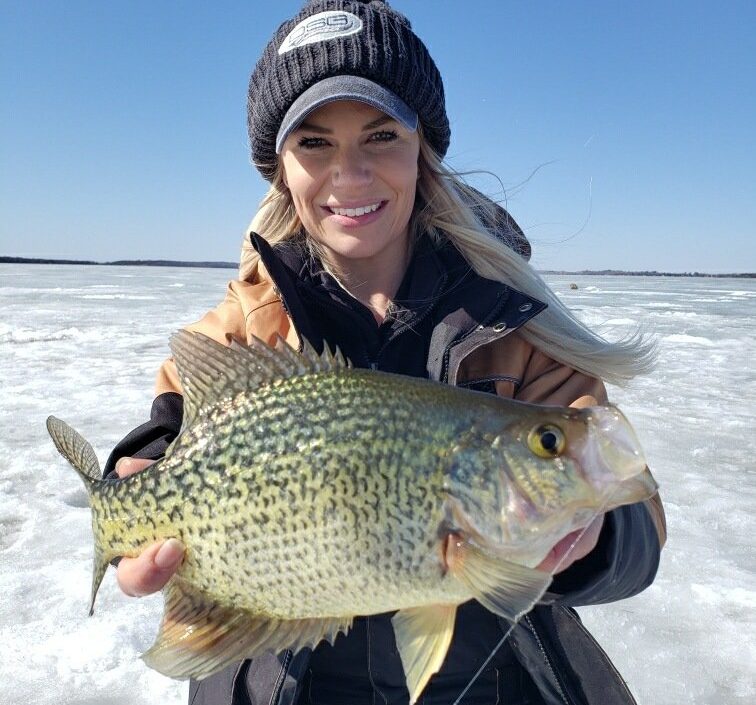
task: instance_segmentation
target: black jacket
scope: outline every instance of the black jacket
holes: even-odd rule
[[[464,340],[494,320],[506,320],[512,331],[541,311],[545,305],[502,284],[477,277],[453,247],[434,248],[426,238],[420,243],[398,292],[396,315],[379,327],[368,310],[345,293],[332,279],[296,246],[273,248],[253,234],[253,241],[299,334],[320,348],[325,340],[338,345],[355,365],[448,381],[451,349],[464,355]],[[548,705],[626,705],[635,702],[615,668],[569,606],[608,602],[635,595],[650,584],[656,573],[660,549],[656,530],[646,508],[641,504],[618,508],[608,515],[597,546],[591,554],[557,576],[551,588],[555,602],[537,607],[514,628],[501,658],[515,660]],[[294,704],[310,665],[311,651],[306,649],[298,653],[268,654],[224,670],[199,683],[191,683],[189,705]],[[182,398],[170,392],[154,399],[151,420],[128,435],[113,451],[106,467],[107,474],[120,456],[160,457],[181,428]],[[395,646],[388,642],[377,647],[388,655]],[[467,624],[473,632],[485,624]],[[474,619],[497,620],[489,614]],[[510,625],[500,622],[503,631]]]

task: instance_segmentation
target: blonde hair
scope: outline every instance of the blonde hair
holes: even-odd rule
[[[415,207],[409,223],[409,232],[413,241],[425,234],[438,244],[447,241],[454,245],[477,274],[488,279],[496,280],[548,304],[547,308],[517,330],[523,338],[548,356],[572,368],[610,383],[621,384],[652,369],[656,355],[655,343],[640,328],[618,341],[610,342],[590,329],[573,315],[530,264],[496,230],[498,206],[464,182],[460,174],[446,167],[420,133],[419,180]],[[283,179],[282,169],[277,167],[270,187],[248,229],[261,234],[272,244],[294,239],[310,244]],[[241,279],[248,279],[255,270],[259,257],[246,236],[242,248],[239,275]]]

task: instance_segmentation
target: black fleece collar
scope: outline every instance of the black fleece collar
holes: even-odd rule
[[[431,379],[454,381],[461,359],[472,350],[512,331],[546,308],[546,304],[513,289],[505,284],[478,276],[455,247],[448,243],[436,247],[428,237],[421,237],[416,246],[395,300],[395,314],[382,325],[391,327],[390,338],[414,326],[420,320],[433,322],[426,371]],[[308,316],[303,303],[304,296],[310,306],[313,300],[320,300],[325,305],[339,305],[358,315],[356,323],[365,332],[377,325],[368,309],[346,292],[300,242],[281,243],[273,247],[253,231],[250,236],[253,245],[270,275],[287,311],[301,337],[307,338],[318,350],[322,349],[323,340]]]

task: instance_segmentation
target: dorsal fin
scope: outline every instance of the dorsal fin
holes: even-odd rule
[[[233,340],[230,346],[226,346],[200,333],[180,330],[171,337],[170,346],[176,364],[184,398],[184,428],[192,423],[205,407],[233,397],[242,392],[251,392],[280,380],[310,374],[334,371],[351,367],[337,348],[333,353],[326,344],[320,356],[308,341],[303,340],[303,350],[300,354],[278,336],[275,350],[259,339],[253,338],[249,346],[244,346]]]

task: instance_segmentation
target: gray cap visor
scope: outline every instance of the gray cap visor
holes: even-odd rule
[[[352,100],[368,104],[392,117],[410,131],[416,131],[418,124],[418,114],[395,94],[381,85],[362,77],[346,75],[339,75],[324,79],[310,87],[297,98],[284,116],[276,138],[276,153],[280,155],[283,144],[289,135],[301,124],[308,114],[327,103],[343,100]]]

